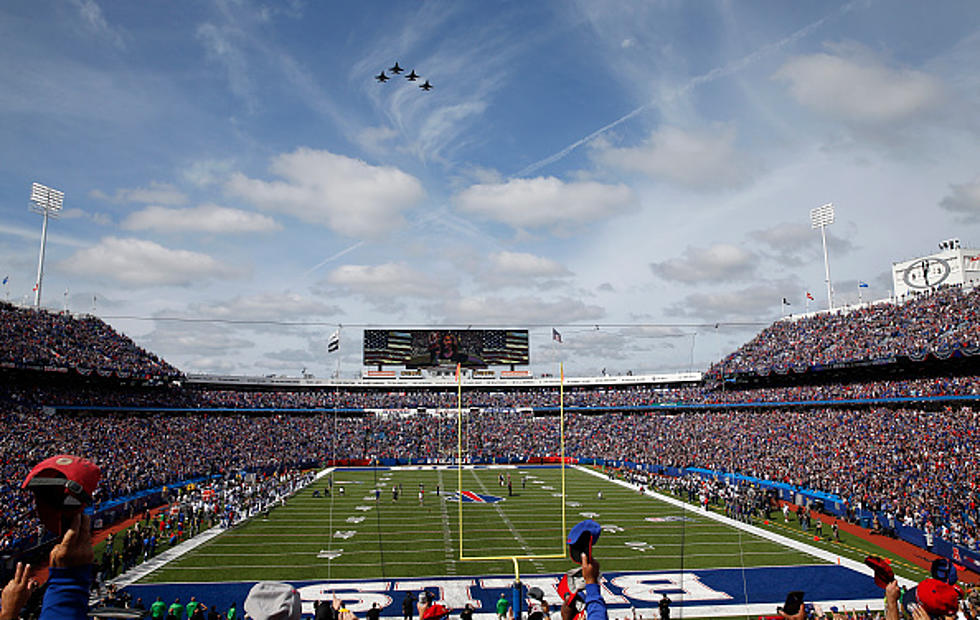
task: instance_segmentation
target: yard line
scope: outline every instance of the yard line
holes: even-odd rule
[[[504,512],[498,503],[491,504],[495,509],[503,522],[507,525],[514,537],[528,555],[532,554],[531,550],[526,541]],[[470,472],[485,494],[490,494],[485,484],[481,478],[476,475],[476,470]],[[545,570],[538,560],[531,560],[532,565],[540,571]],[[459,534],[462,537],[463,532],[461,530]]]
[[[445,501],[437,495],[437,500],[440,504],[445,556],[447,567],[447,574],[454,576],[457,574],[457,564],[454,552],[453,552],[449,522],[448,510]],[[444,493],[445,488],[442,470],[438,471],[438,484]]]

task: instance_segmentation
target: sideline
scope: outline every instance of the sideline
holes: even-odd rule
[[[228,528],[215,526],[159,554],[148,560],[137,565],[107,582],[121,588],[134,584],[147,576],[215,538],[221,534],[251,521],[256,516],[254,515]],[[328,475],[337,468],[329,467],[315,474],[313,481],[317,481]],[[297,488],[294,494],[309,485],[305,485]]]
[[[865,575],[873,577],[873,569],[859,562],[755,526],[738,521],[712,511],[704,511],[697,507],[672,497],[646,489],[644,494],[697,515],[708,518],[759,537],[805,553],[832,564],[837,564]],[[617,479],[611,478],[595,470],[576,464],[574,468],[593,476],[635,491],[639,490],[639,486]],[[916,586],[917,582],[896,575],[899,584],[908,588]],[[883,596],[881,600],[876,601],[878,608],[883,608]],[[755,613],[746,608],[746,614]]]

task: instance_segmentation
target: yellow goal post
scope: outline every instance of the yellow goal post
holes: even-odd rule
[[[534,554],[491,556],[467,556],[464,551],[464,529],[462,496],[463,492],[463,426],[462,381],[461,365],[457,364],[456,374],[457,384],[458,417],[457,424],[457,482],[458,516],[459,561],[490,561],[513,560],[516,578],[519,582],[518,560],[562,559],[566,556],[564,534],[559,542],[559,552],[552,554]],[[564,396],[564,381],[563,364],[559,364],[559,371],[560,380],[559,387],[560,460],[561,482],[561,529],[563,533],[567,531],[566,510],[566,478]]]

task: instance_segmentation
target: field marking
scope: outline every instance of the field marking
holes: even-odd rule
[[[503,511],[500,505],[501,501],[491,504],[502,520],[510,530],[514,538],[521,546],[528,555],[532,555],[531,549],[524,538],[515,528],[513,524],[508,517]],[[475,471],[471,471],[471,473],[485,494],[490,494],[484,481],[477,475]],[[544,568],[537,559],[531,561],[532,565],[541,572]],[[461,540],[463,535],[461,526],[459,534]]]
[[[668,554],[659,553],[662,547],[649,545],[643,542],[649,549],[658,549],[657,559],[680,559],[683,554],[683,558],[733,558],[731,553],[700,553]],[[271,557],[283,557],[283,553],[246,553],[200,552],[193,557],[250,557],[254,556]],[[795,549],[777,549],[769,551],[756,551],[744,552],[745,556],[763,556],[799,554]],[[602,560],[635,560],[635,555],[616,556],[604,553]],[[347,551],[344,556],[371,555],[377,555],[378,551],[370,550]],[[417,551],[393,552],[389,550],[385,554],[406,555],[417,555]],[[411,562],[390,562],[386,560],[386,564],[411,564]],[[566,562],[560,559],[541,561]],[[226,567],[218,565],[211,567],[218,569]],[[479,560],[483,561],[506,561],[504,560]],[[734,568],[739,568],[742,566],[737,564]],[[632,550],[631,546],[626,548]],[[347,565],[342,562],[338,564]]]
[[[130,585],[156,571],[164,568],[175,561],[197,548],[229,530],[225,528],[213,527],[155,556],[112,579],[108,582],[123,587]],[[298,487],[285,498],[290,499],[314,482],[319,480],[335,470],[332,466],[317,473],[311,482]],[[253,516],[234,526],[238,527],[251,522],[255,518]]]
[[[672,497],[646,489],[643,493],[666,503],[683,509],[688,512],[725,524],[731,527],[771,541],[807,554],[832,564],[836,563],[859,573],[873,577],[874,573],[873,569],[860,562],[833,553],[755,526],[732,519],[724,515],[710,511],[706,512],[697,507]],[[638,491],[638,486],[616,479],[610,479],[605,475],[597,471],[578,465],[572,465],[575,469],[617,485]],[[897,577],[899,584],[911,589],[917,583],[902,577]]]
[[[190,539],[183,542],[155,556],[113,579],[109,583],[115,584],[120,587],[124,587],[130,585],[183,556],[222,533],[225,529],[215,526]]]
[[[447,565],[447,572],[451,576],[457,575],[457,562],[453,549],[451,533],[449,523],[449,517],[447,507],[447,503],[441,496],[437,495],[440,506],[443,535],[445,558]],[[438,470],[438,485],[445,493],[445,490],[442,470]]]
[[[696,523],[689,523],[684,526],[678,523],[640,524],[629,528],[629,533],[650,539],[652,545],[662,552],[664,547],[676,548],[682,546],[678,543],[668,542],[657,542],[658,539],[674,540],[671,533],[685,527],[688,534],[687,546],[723,545],[728,546],[739,544],[735,541],[715,542],[706,539],[699,543],[690,540],[692,534],[699,538],[711,539],[720,531],[728,530],[732,526],[726,518],[716,518],[709,513],[702,513],[698,509],[683,505],[689,512],[709,517],[709,519],[697,519]],[[228,532],[221,542],[213,541],[212,546],[230,547],[247,545],[251,547],[281,545],[293,547],[302,545],[308,547],[312,543],[305,540],[309,538],[322,538],[323,534],[317,533],[303,533],[271,534],[266,531],[275,527],[253,521],[252,526],[270,538],[285,537],[304,540],[282,541],[263,543],[233,543],[229,539],[255,535],[238,532]],[[164,570],[185,571],[192,571],[224,569],[257,569],[324,568],[323,563],[298,566],[294,565],[259,565],[198,567],[186,566],[169,566]],[[657,506],[639,512],[627,509],[617,510],[608,507],[616,500],[611,496],[601,512],[607,519],[616,514],[633,519],[646,515],[663,513],[662,507]],[[781,549],[772,551],[749,551],[746,555],[770,557],[774,559],[797,553],[807,553],[795,544],[781,544]],[[540,522],[540,516],[523,518],[517,517],[512,519],[501,513],[507,528],[494,528],[494,532],[509,532],[511,536],[505,539],[512,541],[517,540],[515,533],[515,523]],[[685,558],[713,558],[712,567],[721,567],[733,558],[731,553],[706,553],[700,554],[684,553]],[[581,486],[596,487],[603,487],[611,482],[635,491],[633,487],[609,479],[586,469],[585,472],[599,479],[598,484]],[[623,556],[609,556],[609,560],[624,561],[635,560],[639,555],[623,547],[619,548],[630,555]],[[376,562],[361,563],[345,562],[336,562],[339,566],[357,568],[371,566],[375,566]],[[746,544],[765,544],[766,540],[773,541],[771,536],[758,536]],[[657,553],[658,559],[669,561],[679,559],[681,555]],[[417,564],[417,561],[393,561],[391,565],[402,566]],[[537,542],[538,536],[530,536],[525,539],[522,535],[519,541],[525,544],[531,541]],[[245,554],[223,553],[217,557],[245,557]],[[368,556],[374,552],[353,552],[344,555]],[[276,511],[278,514],[287,513],[296,517],[297,512],[287,510]],[[486,486],[474,471],[474,476],[486,491]],[[534,562],[539,572],[544,570],[540,562]],[[662,500],[666,504],[680,505],[676,501]],[[345,503],[357,503],[356,499],[350,498]],[[554,565],[557,561],[545,561],[544,564]],[[647,495],[660,498],[659,494],[649,493]],[[296,498],[311,503],[306,497]],[[500,513],[501,507],[495,504],[495,509]],[[408,531],[403,533],[417,533],[416,529]],[[413,518],[407,518],[406,521],[418,522]],[[217,554],[203,553],[201,555],[211,556]],[[738,566],[729,566],[726,568],[741,568]],[[314,514],[322,515],[322,511]],[[433,542],[441,540],[437,537]],[[443,508],[446,502],[441,502]]]

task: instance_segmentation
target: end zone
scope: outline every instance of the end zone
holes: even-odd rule
[[[777,606],[783,604],[787,591],[805,590],[807,600],[828,609],[834,607],[883,609],[883,591],[875,585],[872,578],[838,565],[809,565],[679,571],[605,573],[602,588],[611,618],[627,615],[633,607],[642,615],[656,617],[658,600],[666,593],[679,617],[727,617],[774,614]],[[406,595],[424,590],[434,592],[441,603],[458,612],[467,604],[474,605],[476,620],[495,620],[495,601],[503,593],[510,593],[513,576],[379,580],[288,581],[301,593],[304,614],[313,614],[315,601],[331,599],[334,594],[354,613],[363,614],[377,602],[383,617],[402,617],[401,606]],[[225,582],[221,583],[182,583],[129,585],[126,591],[149,602],[159,596],[166,600],[193,595],[207,604],[227,605],[234,601],[241,605],[254,582]],[[550,604],[561,606],[557,585],[561,575],[536,575],[523,578],[524,586],[541,588]]]

